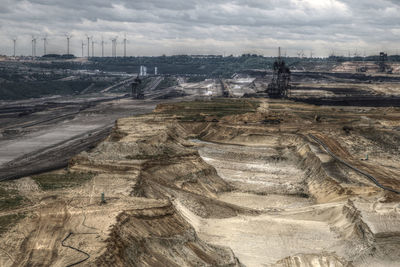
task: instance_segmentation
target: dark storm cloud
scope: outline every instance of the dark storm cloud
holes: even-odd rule
[[[79,44],[86,34],[93,35],[99,40],[102,35],[107,41],[112,36],[117,35],[121,38],[126,32],[131,42],[131,54],[160,54],[165,53],[207,51],[211,53],[228,53],[256,52],[271,54],[273,48],[279,45],[287,48],[292,54],[301,49],[313,50],[320,55],[326,55],[330,50],[343,51],[349,49],[356,49],[372,51],[383,48],[394,49],[400,38],[400,2],[392,0],[274,0],[177,0],[117,0],[111,1],[97,0],[0,0],[0,37],[5,40],[18,36],[19,42],[29,44],[19,49],[24,53],[30,52],[29,41],[31,35],[40,36],[44,34],[49,35],[49,48],[57,52],[65,48],[63,35],[67,32],[74,34],[73,52],[79,54]],[[10,44],[3,42],[0,47],[0,53],[11,53]]]

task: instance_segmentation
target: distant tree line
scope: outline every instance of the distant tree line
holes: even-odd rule
[[[89,58],[88,62],[55,61],[34,63],[35,67],[47,68],[70,69],[74,70],[81,69],[95,70],[115,72],[138,73],[141,65],[146,66],[150,75],[154,73],[154,67],[158,67],[158,73],[165,75],[173,75],[204,76],[208,78],[214,78],[219,77],[226,78],[237,72],[250,69],[262,69],[271,70],[276,57],[266,57],[254,54],[244,54],[240,56],[227,56],[227,57],[211,55],[184,55],[168,56],[146,57],[119,57],[115,58],[109,57],[97,57]],[[359,57],[343,57],[333,56],[326,58],[317,58],[283,57],[288,66],[301,69],[302,66],[306,66],[306,69],[312,68],[312,64],[329,64],[329,62],[360,61],[379,61],[379,56]],[[400,56],[388,56],[388,61],[400,61]],[[29,65],[33,63],[25,63]]]
[[[349,57],[343,56],[331,56],[327,59],[330,61],[342,62],[351,61],[372,61],[377,62],[380,60],[380,56],[379,55],[376,55],[372,56],[368,56],[364,57],[360,56]],[[400,62],[400,55],[391,55],[387,57],[387,61],[390,62]]]

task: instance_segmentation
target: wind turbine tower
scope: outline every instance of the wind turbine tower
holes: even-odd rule
[[[111,39],[112,43],[112,57],[117,57],[117,38],[119,37],[116,37]]]
[[[17,39],[15,37],[13,40],[13,53],[14,59],[16,56],[16,43]]]
[[[86,34],[87,40],[87,56],[89,59],[90,55],[90,41],[91,37],[87,35]]]
[[[95,42],[92,37],[92,43],[91,41],[92,47],[92,57],[94,57],[94,46]]]
[[[102,35],[101,45],[102,49],[102,57],[104,57],[104,40]]]
[[[32,57],[36,57],[36,46],[37,38],[33,36],[32,37]]]
[[[84,48],[85,44],[83,40],[82,41],[82,59],[84,56]]]
[[[116,59],[117,55],[117,41],[118,37],[116,36],[114,40],[114,56]]]
[[[123,42],[124,44],[124,57],[126,57],[126,47],[127,41],[126,34],[125,34]]]
[[[113,58],[114,54],[114,42],[112,38],[110,38],[110,39],[112,43],[112,51],[111,55]]]
[[[67,55],[71,54],[70,53],[70,40],[72,37],[72,35],[66,34],[65,37],[66,35],[67,43]]]
[[[47,46],[46,48],[47,42],[47,35],[46,35],[42,38],[43,42],[43,48],[44,54],[42,55],[46,55],[46,50]]]

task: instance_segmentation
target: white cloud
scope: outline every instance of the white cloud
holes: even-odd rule
[[[73,33],[72,50],[77,56],[81,54],[80,44],[86,33],[92,35],[99,41],[102,35],[106,41],[117,34],[121,39],[126,32],[130,43],[128,47],[128,55],[153,55],[183,53],[229,53],[239,54],[250,50],[269,55],[275,55],[275,47],[279,45],[286,48],[290,54],[295,55],[298,50],[313,50],[314,54],[327,55],[333,49],[344,54],[349,50],[364,50],[376,53],[380,49],[395,49],[399,43],[400,3],[394,0],[246,0],[115,0],[111,1],[101,0],[0,0],[0,37],[3,41],[0,45],[0,54],[12,54],[12,38],[18,36],[18,53],[30,54],[30,35],[40,36],[47,33],[49,37],[48,52],[65,53],[66,42],[64,36],[66,32]],[[105,51],[110,54],[110,43]]]

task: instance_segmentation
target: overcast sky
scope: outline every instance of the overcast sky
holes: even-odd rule
[[[126,34],[128,40],[127,51],[128,55],[214,54],[231,54],[254,53],[266,55],[276,55],[277,46],[281,46],[288,55],[295,55],[301,51],[308,55],[328,56],[333,50],[337,54],[371,54],[383,50],[394,53],[400,48],[400,0],[209,0],[18,0],[0,0],[0,54],[13,55],[13,38],[17,38],[17,54],[31,55],[31,35],[37,36],[37,55],[43,55],[43,36],[48,35],[47,53],[66,53],[66,33],[72,34],[71,52],[81,57],[81,43],[87,33],[96,40],[95,55],[101,55],[100,43],[102,36],[105,42],[105,55],[111,55],[111,37],[118,36],[117,50],[119,55],[123,54],[122,40]]]

